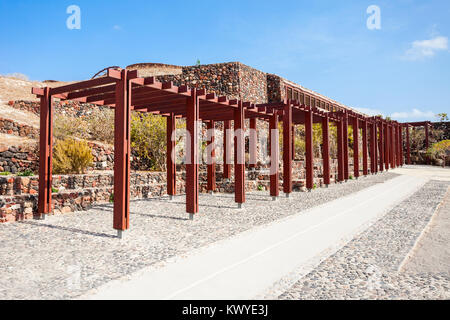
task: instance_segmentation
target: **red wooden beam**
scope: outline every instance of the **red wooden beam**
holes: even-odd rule
[[[167,165],[167,192],[169,196],[173,197],[176,193],[176,156],[175,152],[176,144],[175,138],[176,130],[176,117],[172,112],[167,118],[166,132],[167,154],[166,153]]]
[[[198,196],[199,196],[198,181],[198,135],[199,107],[199,100],[196,89],[191,89],[191,96],[187,98],[186,113],[187,114],[186,121],[187,132],[189,133],[188,137],[187,158],[188,159],[186,167],[186,210],[190,215],[191,221],[194,217],[194,214],[198,213],[199,209]]]
[[[235,200],[239,205],[240,208],[245,201],[245,145],[244,132],[245,128],[244,117],[244,109],[243,105],[240,100],[238,103],[238,108],[234,112],[234,128],[235,132],[234,137],[234,142],[235,155],[234,159],[235,179]]]
[[[363,175],[368,175],[368,139],[367,134],[368,127],[367,120],[364,120],[362,123],[362,143],[363,169]]]
[[[288,103],[284,106],[283,121],[283,190],[288,198],[292,190],[292,129],[292,105],[288,99]]]
[[[313,114],[312,110],[310,110],[305,112],[305,146],[306,154],[305,152],[306,158],[306,188],[310,190],[314,188],[314,175],[313,168],[314,170],[313,139]]]
[[[207,158],[208,156],[207,173],[207,190],[211,192],[216,191],[216,164],[215,157],[216,159],[215,148],[215,122],[210,120],[207,124],[208,134],[208,145],[207,149],[208,151]]]
[[[52,160],[53,138],[53,118],[54,114],[53,99],[50,94],[50,90],[48,87],[43,89],[43,94],[40,98],[40,137],[39,141],[40,145],[39,168],[38,213],[41,218],[52,211]]]
[[[326,114],[322,120],[322,147],[323,169],[323,180],[325,185],[328,186],[330,183],[330,157],[329,136],[329,118]]]
[[[98,78],[79,82],[50,89],[50,95],[53,95],[67,93],[72,92],[78,90],[86,89],[113,83],[119,80],[120,79],[109,77],[101,77],[103,78]]]
[[[353,117],[353,155],[354,173],[354,177],[357,178],[359,177],[359,121],[357,117]]]
[[[117,82],[116,87],[115,129],[114,154],[114,221],[113,226],[118,232],[120,237],[123,231],[129,229],[129,212],[130,190],[130,120],[131,108],[130,104],[131,100],[130,85],[127,75],[127,70],[121,70],[121,80]]]
[[[269,127],[270,147],[271,171],[270,178],[270,194],[274,200],[279,196],[279,140],[278,119],[279,115],[276,113],[271,116],[269,123]]]
[[[227,120],[225,122],[224,120],[223,147],[223,163],[224,161],[223,168],[223,174],[224,178],[228,179],[231,178],[231,156],[230,158],[231,152],[231,121]]]

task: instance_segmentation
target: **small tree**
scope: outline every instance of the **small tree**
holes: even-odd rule
[[[427,156],[434,160],[442,160],[442,166],[445,167],[446,161],[447,159],[450,155],[450,140],[444,140],[439,142],[432,145],[427,151]]]
[[[435,116],[440,120],[440,122],[448,121],[449,120],[448,115],[447,113],[440,113]]]

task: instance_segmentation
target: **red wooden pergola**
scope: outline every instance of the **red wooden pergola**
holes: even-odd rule
[[[425,132],[425,139],[424,143],[425,145],[425,149],[429,149],[429,139],[431,132],[432,127],[432,123],[429,121],[424,121],[422,122],[412,122],[404,123],[403,122],[402,127],[406,129],[406,162],[407,164],[411,164],[411,157],[410,136],[410,128],[414,129],[418,127],[423,127]],[[429,159],[427,159],[427,162],[429,162]],[[402,151],[403,153],[403,149],[402,147]]]
[[[338,166],[338,181],[342,182],[349,179],[348,125],[353,126],[353,140],[359,142],[360,128],[362,133],[362,174],[374,173],[403,165],[402,136],[402,125],[394,121],[387,121],[377,117],[369,117],[345,108],[333,101],[300,89],[298,100],[286,99],[280,102],[256,105],[252,103],[220,97],[203,89],[190,88],[186,85],[176,86],[171,82],[160,83],[154,77],[140,78],[136,70],[110,69],[104,77],[53,88],[33,88],[32,93],[40,97],[40,156],[38,214],[43,217],[52,211],[52,155],[54,98],[108,106],[115,109],[114,176],[114,219],[113,226],[121,237],[123,231],[129,229],[130,177],[130,111],[147,112],[167,117],[167,192],[170,197],[176,195],[176,167],[172,156],[175,146],[173,135],[175,131],[177,118],[185,118],[187,131],[186,182],[186,210],[191,220],[199,210],[198,151],[198,123],[203,120],[209,129],[214,129],[216,121],[224,121],[224,161],[223,172],[224,178],[231,178],[231,139],[234,138],[234,164],[235,200],[240,208],[245,201],[245,152],[244,141],[245,119],[249,119],[251,129],[256,129],[256,119],[268,121],[270,129],[270,153],[273,170],[270,175],[270,195],[275,198],[279,196],[279,155],[278,122],[283,122],[283,190],[288,198],[292,190],[293,133],[295,124],[305,124],[306,162],[306,189],[314,189],[313,122],[322,124],[323,175],[324,185],[330,185],[330,167],[329,128],[330,122],[337,126]],[[212,147],[211,160],[208,164],[208,191],[215,191],[215,155]],[[250,137],[250,167],[256,163],[256,138],[253,130]],[[354,143],[354,177],[360,177],[359,143]],[[208,144],[214,146],[215,141],[214,130],[209,130]],[[234,124],[234,136],[230,129],[232,120]]]

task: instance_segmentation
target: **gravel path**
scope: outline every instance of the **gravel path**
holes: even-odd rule
[[[356,237],[340,250],[328,258],[278,298],[283,299],[450,299],[450,273],[406,273],[398,271],[404,259],[413,247],[417,239],[430,220],[436,208],[442,200],[450,183],[445,181],[430,181],[420,190],[397,206],[368,229]]]
[[[0,282],[0,299],[64,299],[76,297],[111,280],[130,274],[143,268],[234,235],[257,226],[262,225],[373,185],[394,178],[396,174],[390,172],[366,177],[306,193],[293,193],[290,199],[282,197],[276,202],[272,202],[268,194],[264,192],[249,193],[243,210],[239,210],[234,202],[234,196],[230,194],[200,195],[200,212],[193,221],[189,221],[185,212],[184,196],[177,197],[173,202],[166,198],[135,201],[131,202],[131,228],[124,240],[118,240],[112,226],[112,205],[99,206],[86,212],[80,212],[48,217],[45,221],[30,221],[0,225],[0,268],[3,272]]]

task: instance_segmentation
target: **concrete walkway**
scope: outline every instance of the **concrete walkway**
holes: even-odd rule
[[[255,228],[232,238],[224,240],[196,251],[184,257],[168,263],[161,268],[149,267],[125,279],[113,281],[97,289],[82,298],[103,299],[252,299],[265,293],[272,285],[291,272],[307,264],[316,257],[326,252],[330,255],[329,249],[344,241],[348,241],[350,236],[366,227],[395,205],[423,186],[427,179],[423,177],[403,175],[386,182],[373,186],[351,195],[332,201],[262,227]]]

